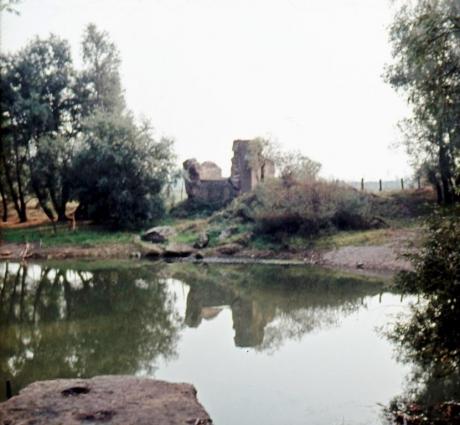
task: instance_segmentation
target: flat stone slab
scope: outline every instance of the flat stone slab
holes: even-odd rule
[[[32,424],[37,425],[55,425],[96,424],[101,423],[118,425],[203,425],[212,423],[210,417],[197,400],[195,388],[189,384],[175,384],[151,379],[128,376],[102,376],[89,379],[64,379],[36,382],[23,389],[20,394],[0,404],[0,425]]]

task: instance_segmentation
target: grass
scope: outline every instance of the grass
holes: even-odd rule
[[[41,242],[44,247],[60,246],[67,245],[91,247],[92,246],[112,244],[128,243],[133,240],[134,233],[109,230],[93,226],[88,226],[82,227],[73,232],[69,231],[66,225],[58,225],[55,234],[51,225],[45,225],[36,227],[9,229],[2,230],[2,237],[5,242],[15,243],[36,242]]]
[[[345,246],[380,245],[384,244],[390,240],[391,236],[391,229],[377,229],[375,230],[351,231],[342,231],[335,234],[321,237],[316,241],[315,246],[318,248],[337,248]]]

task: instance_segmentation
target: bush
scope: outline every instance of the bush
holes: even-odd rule
[[[77,213],[79,217],[120,228],[134,228],[158,219],[165,213],[162,191],[169,178],[170,171],[173,167],[173,156],[170,142],[166,140],[155,141],[147,124],[141,127],[136,126],[130,116],[110,115],[100,113],[86,125],[84,146],[75,159],[73,186],[74,195],[80,203]]]
[[[287,184],[281,179],[275,179],[258,185],[253,194],[247,197],[239,204],[232,206],[234,212],[244,218],[254,221],[256,225],[256,232],[263,234],[286,233],[298,233],[304,235],[311,235],[316,234],[323,230],[332,228],[345,229],[367,229],[375,226],[371,213],[371,206],[368,195],[361,193],[350,187],[342,184],[311,180],[302,182],[296,181]]]
[[[404,292],[418,295],[421,301],[411,306],[411,315],[407,318],[400,318],[388,334],[389,338],[397,345],[400,360],[408,362],[413,367],[406,393],[394,400],[388,408],[389,417],[397,423],[399,418],[404,414],[409,423],[454,424],[454,415],[458,419],[460,392],[460,329],[457,324],[460,313],[460,206],[448,210],[435,212],[428,221],[425,242],[420,250],[407,256],[412,260],[413,271],[400,273],[397,278],[397,287]],[[457,410],[451,411],[449,405]],[[413,406],[418,407],[415,412]]]

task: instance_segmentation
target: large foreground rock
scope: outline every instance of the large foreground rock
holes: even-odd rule
[[[14,397],[0,405],[0,425],[28,424],[41,425],[66,425],[102,423],[118,425],[201,425],[213,423],[207,413],[197,400],[194,386],[187,384],[174,384],[150,379],[127,376],[103,376],[85,380],[78,379],[42,381],[31,384]]]

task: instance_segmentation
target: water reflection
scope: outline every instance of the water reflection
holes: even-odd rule
[[[157,357],[173,357],[181,323],[175,309],[175,301],[159,279],[152,279],[156,272],[139,269],[135,271],[123,268],[88,271],[79,271],[33,266],[21,266],[13,264],[3,264],[0,270],[3,275],[0,297],[0,369],[2,378],[13,380],[16,390],[33,381],[46,378],[87,377],[104,374],[134,374],[141,369],[149,371]],[[5,398],[3,383],[0,398]]]
[[[431,423],[439,425],[451,425],[460,424],[460,356],[460,329],[457,322],[460,315],[460,306],[458,302],[458,287],[446,285],[441,294],[422,298],[418,304],[412,306],[410,314],[406,319],[400,319],[389,334],[390,339],[395,343],[398,348],[399,359],[412,365],[412,371],[408,378],[408,382],[405,392],[394,399],[390,405],[388,411],[389,423],[396,423],[404,422],[408,425],[417,425],[423,423]]]
[[[177,354],[177,346],[183,327],[198,328],[204,321],[215,320],[224,308],[231,308],[234,332],[234,344],[238,347],[253,347],[257,350],[275,352],[289,339],[300,339],[307,333],[337,326],[345,316],[364,306],[366,297],[379,294],[383,284],[309,269],[256,266],[198,266],[175,264],[136,265],[125,263],[100,266],[82,265],[71,268],[1,263],[0,268],[0,370],[2,380],[11,379],[16,391],[34,380],[73,377],[88,377],[104,374],[153,374],[157,364],[173,359]],[[5,398],[3,384],[0,388],[0,400]]]
[[[188,284],[190,288],[187,300],[186,324],[191,327],[198,327],[203,319],[209,319],[219,314],[222,306],[231,306],[233,325],[235,331],[234,344],[239,347],[254,347],[260,350],[273,350],[281,346],[285,339],[301,338],[305,333],[338,324],[341,318],[361,307],[365,297],[379,294],[382,290],[382,283],[348,277],[314,269],[309,269],[307,274],[302,268],[263,266],[234,266],[230,267],[200,267],[193,270],[180,270],[173,272],[174,276]]]

